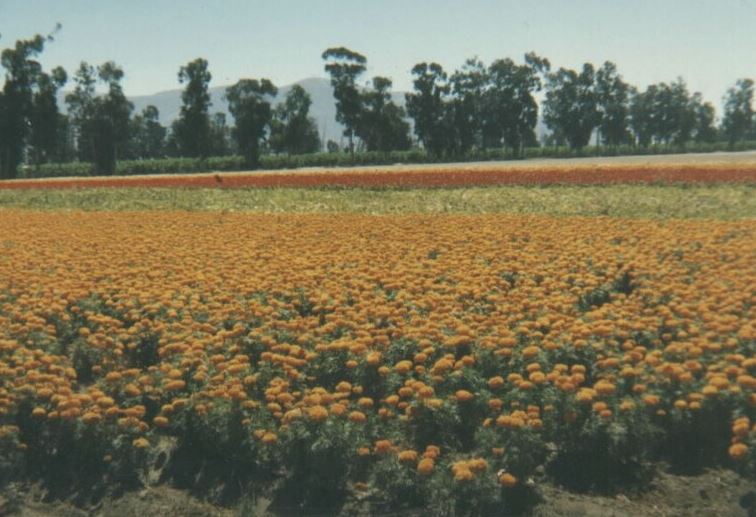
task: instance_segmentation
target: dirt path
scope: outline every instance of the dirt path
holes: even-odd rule
[[[549,484],[538,487],[542,501],[527,514],[536,517],[631,517],[646,516],[669,517],[756,517],[756,481],[743,478],[728,470],[712,470],[696,476],[681,476],[661,472],[649,490],[639,494],[592,495],[573,493]],[[42,502],[43,493],[34,490],[13,494],[0,494],[0,516],[39,517],[67,516],[74,517],[141,517],[155,515],[173,516],[228,517],[257,515],[273,517],[277,515],[266,511],[264,501],[255,505],[248,502],[231,508],[219,507],[195,498],[186,492],[163,486],[154,486],[135,492],[130,492],[118,498],[107,498],[86,509],[76,508],[65,502]],[[368,516],[370,511],[359,511],[360,504],[348,504],[342,513],[361,516]],[[408,512],[406,517],[420,517],[423,512]],[[403,514],[391,514],[395,517]]]

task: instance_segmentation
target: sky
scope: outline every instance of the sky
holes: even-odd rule
[[[125,69],[124,89],[128,95],[141,95],[179,88],[177,73],[180,66],[197,57],[207,58],[213,78],[210,86],[225,86],[243,78],[269,78],[279,87],[309,77],[325,77],[320,53],[330,46],[345,46],[368,57],[366,80],[376,74],[393,78],[395,90],[411,90],[411,68],[420,61],[436,61],[450,72],[474,55],[487,63],[506,56],[518,61],[530,50],[548,58],[554,67],[577,68],[587,61],[598,65],[612,59],[627,82],[643,88],[652,83],[684,77],[691,91],[699,91],[718,108],[725,91],[740,77],[756,78],[756,0],[434,0],[0,0],[0,48],[5,48],[18,39],[49,33],[59,21],[63,26],[41,56],[44,67],[63,66],[71,73],[82,60],[96,65],[111,59]]]

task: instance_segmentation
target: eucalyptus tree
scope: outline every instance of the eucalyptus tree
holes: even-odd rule
[[[565,139],[571,148],[580,149],[588,144],[592,133],[600,122],[600,114],[598,107],[595,89],[595,71],[593,65],[585,62],[580,73],[570,69],[561,68],[556,72],[548,75],[544,105],[544,120],[547,126],[561,138]]]
[[[36,165],[55,159],[59,156],[61,143],[59,136],[66,119],[61,115],[58,105],[58,92],[67,83],[67,75],[63,67],[57,67],[49,74],[42,72],[37,81],[37,88],[33,95],[31,111],[29,118],[29,126],[30,132],[28,144],[30,148],[31,160]]]
[[[235,126],[232,133],[248,167],[254,168],[258,166],[262,140],[264,139],[272,117],[272,110],[270,101],[277,93],[277,89],[269,79],[242,79],[232,86],[226,89],[225,97],[228,102],[229,109],[235,120]]]
[[[735,85],[728,90],[724,98],[724,111],[722,123],[722,130],[728,141],[731,145],[748,137],[753,135],[754,125],[753,103],[754,89],[754,81],[750,79],[739,79]]]
[[[206,157],[211,153],[212,147],[211,128],[209,110],[211,103],[209,91],[209,86],[212,76],[208,69],[208,61],[202,58],[198,58],[181,67],[178,74],[179,84],[186,84],[182,94],[182,105],[179,117],[175,122],[172,129],[180,155],[190,157]]]
[[[536,143],[535,129],[538,119],[538,104],[533,94],[542,89],[542,76],[546,74],[550,67],[548,60],[541,58],[534,53],[525,54],[524,64],[517,64],[510,59],[500,59],[493,62],[488,68],[487,75],[489,84],[484,97],[485,114],[484,133],[487,127],[489,144],[493,143],[490,135],[496,135],[496,147],[503,145],[509,148],[514,156],[521,156],[525,146]]]
[[[309,111],[312,103],[312,99],[305,89],[299,85],[294,85],[287,94],[284,100],[275,107],[271,124],[270,143],[271,149],[276,153],[301,154],[315,152],[320,149],[320,139],[315,120],[309,117]]]
[[[325,71],[329,74],[336,101],[336,120],[344,125],[344,136],[348,138],[350,152],[354,153],[354,140],[357,134],[363,112],[362,96],[357,81],[366,69],[366,58],[360,54],[344,47],[335,47],[323,51],[322,58],[325,62]]]
[[[616,65],[610,61],[606,61],[601,68],[596,71],[595,82],[596,100],[600,120],[597,130],[597,139],[606,145],[615,146],[625,143],[629,140],[629,124],[630,98],[631,88],[629,84],[625,82],[617,71]]]
[[[127,154],[130,134],[130,119],[133,105],[125,96],[121,83],[124,76],[123,70],[111,60],[95,68],[83,61],[74,76],[75,90],[65,97],[76,130],[77,150],[82,161],[91,161],[97,174],[111,175],[115,173],[117,159]],[[96,92],[96,85],[99,80],[106,89],[106,93],[99,96]]]
[[[448,135],[451,124],[448,115],[448,96],[450,92],[450,87],[448,76],[440,64],[423,62],[416,65],[412,68],[413,82],[413,92],[405,94],[407,112],[414,122],[414,131],[419,140],[430,154],[438,156],[443,154],[449,146]]]
[[[42,87],[47,89],[56,87],[57,83],[44,73],[41,64],[36,60],[44,49],[46,43],[53,40],[53,35],[43,36],[38,34],[29,39],[16,41],[13,47],[0,51],[0,64],[5,72],[5,81],[0,92],[0,178],[12,178],[17,176],[19,165],[23,162],[25,151],[32,129],[32,120],[35,115],[35,95],[39,94],[40,82]],[[55,72],[56,79],[60,78],[59,73]],[[47,107],[51,109],[57,107],[52,105]],[[59,24],[54,31],[60,29]],[[41,109],[41,104],[36,105]],[[37,137],[41,136],[38,132]]]
[[[409,124],[404,120],[405,110],[392,101],[391,94],[392,81],[384,77],[373,77],[371,87],[362,92],[362,113],[358,130],[358,135],[365,144],[368,151],[381,151],[404,150],[409,148],[411,144],[409,133]]]

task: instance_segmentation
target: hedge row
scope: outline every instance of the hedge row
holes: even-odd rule
[[[414,149],[406,151],[345,153],[319,153],[300,155],[266,155],[261,158],[260,169],[292,169],[308,167],[336,167],[447,162],[493,161],[514,159],[512,153],[505,149],[491,149],[475,151],[462,156],[432,156],[422,149]],[[562,147],[541,147],[525,149],[524,159],[545,158],[568,158],[581,157],[666,154],[756,150],[756,140],[731,145],[726,142],[690,144],[686,146],[662,145],[639,147],[626,145],[615,147],[593,146],[578,150]],[[126,160],[117,163],[116,175],[191,173],[223,171],[241,171],[247,169],[241,156],[227,156],[204,158],[169,158],[145,160]],[[29,167],[22,169],[21,178],[65,177],[93,175],[92,164],[80,162],[43,164],[35,168]]]

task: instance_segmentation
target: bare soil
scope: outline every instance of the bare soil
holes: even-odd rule
[[[710,470],[696,476],[683,476],[660,472],[648,490],[640,493],[620,493],[605,495],[574,493],[550,484],[539,485],[538,490],[541,501],[526,514],[536,517],[558,516],[611,517],[661,516],[668,517],[756,517],[756,480],[746,479],[729,470]],[[45,501],[45,494],[39,487],[12,485],[0,493],[0,516],[37,517],[117,517],[178,516],[197,517],[280,516],[280,512],[273,513],[267,510],[268,501],[260,500],[256,503],[244,500],[233,507],[217,506],[192,496],[189,492],[162,485],[154,486],[116,496],[109,496],[87,508],[76,507],[66,501]],[[342,515],[371,515],[356,498],[343,506]],[[414,517],[424,515],[421,511],[405,514]]]

